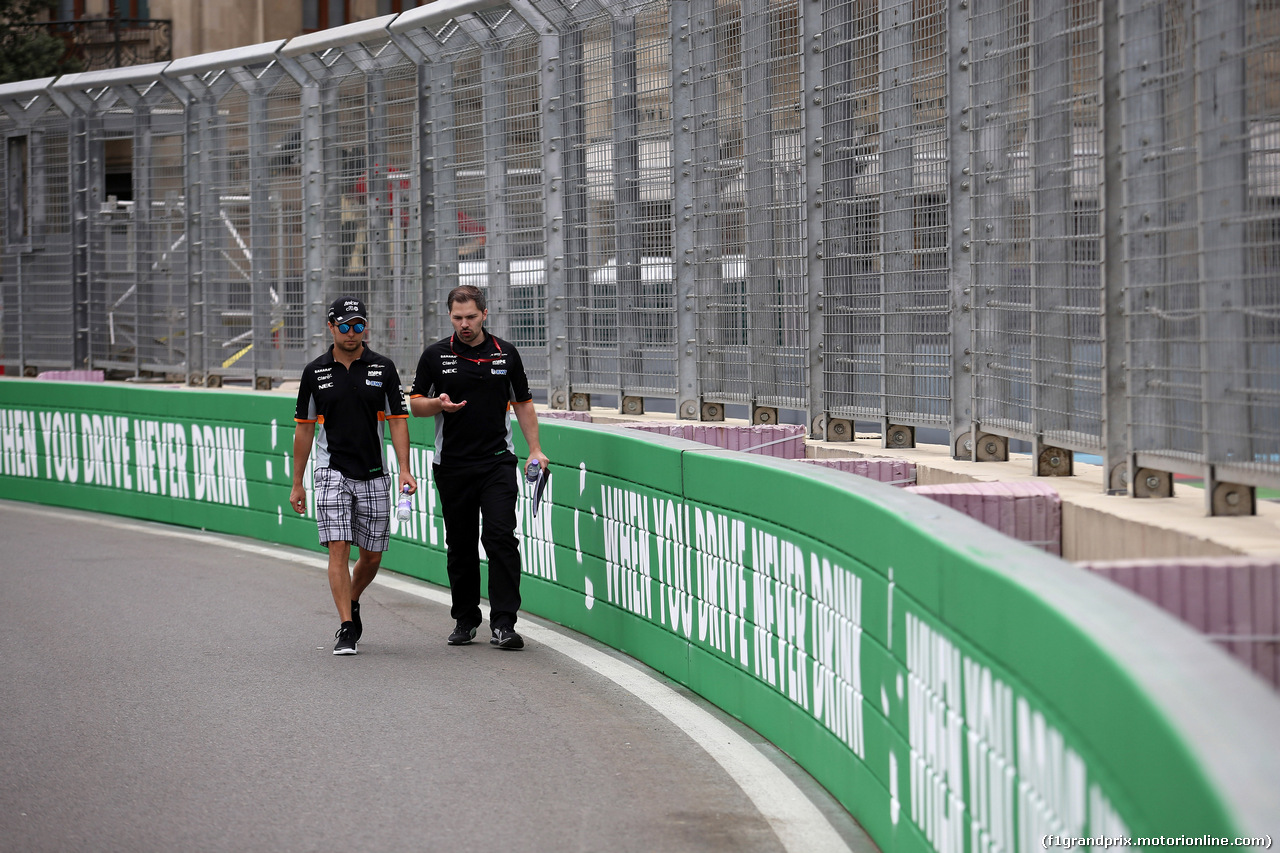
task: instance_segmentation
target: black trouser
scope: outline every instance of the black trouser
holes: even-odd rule
[[[447,546],[447,566],[452,596],[451,618],[475,626],[482,624],[478,542],[483,542],[489,565],[490,627],[514,628],[521,601],[519,588],[521,571],[518,541],[516,535],[517,466],[514,460],[509,459],[487,466],[450,469],[433,466],[434,479],[441,499]],[[479,533],[481,516],[483,520],[483,536]]]

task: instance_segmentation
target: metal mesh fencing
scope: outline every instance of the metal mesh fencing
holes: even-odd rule
[[[1102,457],[1111,487],[1132,467],[1203,475],[1210,485],[1280,483],[1280,10],[1248,0],[1075,0],[1051,5],[1022,0],[654,0],[634,4],[509,0],[489,7],[433,5],[296,39],[145,67],[0,86],[2,364],[13,371],[95,366],[126,375],[184,374],[197,383],[288,380],[327,344],[323,308],[340,293],[365,298],[374,317],[370,343],[410,373],[424,344],[449,332],[444,296],[456,284],[479,284],[488,294],[491,330],[519,347],[532,382],[557,408],[583,404],[592,392],[637,412],[646,397],[674,401],[680,418],[722,417],[726,406],[746,407],[752,418],[803,419],[817,436],[851,437],[853,421],[872,422],[908,442],[900,427],[946,429],[956,455],[969,455],[983,434]]]
[[[1099,186],[1101,113],[1100,2],[1049,5],[1003,1],[975,3],[972,17],[977,49],[973,65],[973,246],[975,415],[982,428],[1013,437],[1082,449],[1097,447],[1101,440],[1101,384],[1102,380]]]
[[[825,408],[833,417],[876,419],[882,414],[880,241],[878,183],[878,162],[873,155],[877,127],[873,113],[877,88],[878,24],[876,3],[851,1],[824,3],[822,18],[822,124],[820,136],[823,170],[823,266],[824,376]]]
[[[1133,446],[1155,447],[1192,456],[1201,452],[1198,370],[1200,325],[1195,184],[1195,101],[1188,3],[1173,3],[1164,9],[1124,9],[1124,25],[1131,29],[1124,92],[1126,173],[1126,235],[1127,277],[1132,284],[1127,311],[1132,362],[1129,371]],[[1144,74],[1133,67],[1153,58],[1156,66]]]
[[[181,379],[186,380],[188,287],[187,214],[184,202],[186,186],[186,128],[184,107],[172,93],[158,94],[151,108],[149,133],[142,138],[148,149],[137,152],[135,174],[143,179],[135,194],[135,210],[139,211],[138,288],[139,316],[144,319],[138,344],[140,370],[175,374]]]
[[[105,198],[98,194],[90,198],[89,245],[89,336],[90,366],[110,370],[135,371],[138,363],[140,337],[145,334],[140,317],[137,284],[138,268],[139,216],[130,190],[124,200],[104,188]],[[128,106],[117,106],[91,117],[87,123],[89,134],[87,141],[92,160],[96,159],[107,169],[133,170],[133,111]],[[114,98],[110,90],[100,90],[100,98]]]
[[[823,129],[824,256],[825,384],[832,416],[918,424],[946,424],[949,418],[950,291],[948,226],[952,208],[947,179],[946,3],[939,2],[878,3],[855,0],[827,5],[823,17]]]
[[[105,175],[100,197],[90,197],[90,240],[89,277],[90,354],[92,367],[171,374],[185,379],[186,345],[185,211],[180,201],[185,187],[184,160],[185,122],[181,103],[158,80],[158,76],[142,82],[118,84],[99,91],[94,101],[100,108],[87,124],[94,131],[87,141],[91,160],[99,159]]]
[[[252,359],[244,360],[255,342],[254,329],[254,197],[249,157],[251,119],[250,102],[262,97],[236,84],[217,100],[206,143],[209,147],[210,171],[204,177],[214,188],[213,204],[204,221],[204,278],[205,360],[208,383],[215,385],[228,378],[252,377]],[[268,211],[260,210],[260,218],[269,225]]]
[[[1032,51],[1029,2],[1006,3],[1001,0],[974,3],[971,20],[976,42],[984,47],[973,58],[972,86],[974,110],[973,175],[973,354],[975,419],[987,430],[1026,437],[1033,429],[1031,389],[1033,373],[1031,314],[1032,277],[1030,197],[1034,189],[1028,145]]]
[[[1280,104],[1275,73],[1280,18],[1265,5],[1176,2],[1153,6],[1124,3],[1124,160],[1126,183],[1125,250],[1128,261],[1127,333],[1131,355],[1128,376],[1133,448],[1141,466],[1178,470],[1208,462],[1222,478],[1255,483],[1280,462],[1280,292],[1276,249]]]
[[[132,91],[128,85],[104,85],[89,75],[78,75],[58,81],[59,90],[74,103],[84,117],[72,131],[79,137],[77,148],[86,152],[91,171],[103,177],[85,190],[88,237],[87,267],[84,274],[87,290],[89,366],[136,373],[140,330],[137,294],[137,239],[132,182],[136,100],[126,96]]]
[[[632,32],[615,33],[615,45],[620,37],[628,52],[614,60],[625,71],[622,89],[615,101],[615,121],[612,159],[615,244],[615,255],[592,273],[602,287],[616,286],[618,338],[618,377],[614,384],[621,396],[674,396],[676,381],[674,270],[672,260],[671,10],[667,2],[645,4],[635,15]]]
[[[800,408],[808,375],[808,295],[802,131],[799,102],[802,97],[798,6],[745,0],[740,3],[691,3],[690,35],[694,57],[693,120],[701,125],[693,140],[694,252],[698,300],[699,370],[703,399],[722,402]]]
[[[244,374],[244,365],[236,369],[253,337],[252,326],[253,248],[251,244],[251,208],[250,179],[247,158],[250,94],[233,83],[232,88],[216,99],[208,127],[202,130],[208,153],[208,171],[202,178],[211,186],[213,197],[204,219],[202,236],[203,256],[204,362],[209,372],[206,377],[211,385],[220,384],[221,379]]]
[[[424,121],[424,142],[431,160],[433,248],[427,267],[427,339],[434,339],[451,331],[444,302],[448,291],[459,285],[475,285],[485,289],[491,329],[520,349],[531,383],[542,388],[549,383],[547,314],[548,296],[543,148],[541,45],[530,25],[503,5],[461,23],[452,20],[407,34],[409,39],[429,62],[423,69],[432,110]]]
[[[10,373],[39,368],[58,369],[72,367],[72,352],[67,343],[74,339],[71,290],[68,284],[72,278],[70,179],[70,142],[66,117],[55,108],[47,95],[25,94],[12,101],[22,121],[0,114],[0,136],[4,137],[6,168],[0,174],[0,191],[8,202],[0,224],[0,297],[4,305],[0,326],[3,330],[0,361]]]
[[[495,333],[517,345],[531,382],[545,388],[549,381],[546,316],[547,300],[544,181],[542,146],[540,59],[538,35],[523,23],[517,32],[479,55],[480,65],[473,79],[471,66],[467,66],[467,80],[480,78],[478,122],[465,128],[463,170],[477,175],[459,174],[457,182],[468,189],[478,188],[478,194],[460,193],[454,216],[458,230],[458,251],[470,276],[459,283],[479,283],[487,289],[491,325]],[[497,27],[505,23],[505,16],[492,19],[490,26]],[[460,106],[465,114],[466,104],[455,104],[455,116]],[[476,216],[467,213],[468,206],[475,206]]]
[[[613,20],[603,15],[583,25],[566,61],[567,107],[572,111],[565,130],[566,177],[575,183],[565,204],[566,235],[565,282],[568,317],[568,383],[583,392],[608,392],[617,390],[618,374],[617,234],[615,212],[615,90],[626,87],[626,81],[615,82]]]
[[[1244,55],[1245,75],[1243,141],[1235,140],[1246,159],[1244,180],[1224,187],[1227,192],[1243,196],[1239,227],[1240,249],[1244,257],[1243,295],[1244,325],[1244,363],[1231,380],[1245,382],[1224,389],[1239,417],[1230,428],[1233,434],[1227,447],[1210,448],[1209,462],[1246,465],[1255,483],[1275,474],[1280,463],[1280,72],[1280,16],[1264,3],[1246,7]],[[1220,277],[1225,270],[1214,266]]]
[[[197,320],[192,347],[200,352],[192,361],[192,379],[216,386],[228,380],[248,379],[260,387],[270,387],[271,381],[293,376],[310,358],[319,329],[310,328],[311,300],[306,290],[305,213],[301,85],[275,60],[242,65],[236,64],[174,76],[192,95],[189,143],[195,148],[196,192],[189,196],[192,226],[197,234],[198,292],[192,301]]]
[[[321,135],[317,171],[324,181],[323,206],[318,225],[324,234],[319,292],[320,309],[342,294],[364,299],[370,313],[369,345],[392,358],[402,371],[414,364],[422,350],[421,219],[418,135],[418,68],[384,31],[348,43],[293,55],[319,89]],[[299,315],[299,321],[323,332],[324,319],[322,310],[312,315]],[[287,290],[301,298],[307,293],[300,276]]]

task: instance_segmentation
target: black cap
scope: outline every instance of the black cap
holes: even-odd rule
[[[367,313],[364,303],[359,299],[352,297],[339,297],[330,306],[328,312],[328,319],[330,323],[337,324],[345,323],[357,319],[367,321]]]

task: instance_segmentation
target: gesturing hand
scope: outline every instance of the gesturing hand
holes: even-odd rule
[[[451,400],[448,395],[443,393],[438,397],[443,411],[451,413],[457,411],[466,405],[466,400],[456,403]]]

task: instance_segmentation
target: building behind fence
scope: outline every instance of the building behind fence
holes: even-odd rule
[[[102,369],[112,375],[176,377],[198,386],[245,380],[262,389],[296,375],[327,341],[322,308],[337,294],[354,293],[370,303],[373,345],[407,368],[448,326],[442,297],[460,282],[486,286],[494,331],[519,345],[532,381],[554,409],[581,409],[603,400],[631,414],[661,405],[686,420],[717,420],[737,406],[759,424],[801,418],[814,436],[849,441],[856,421],[878,423],[888,446],[913,446],[917,429],[945,430],[958,458],[1006,459],[1010,441],[1030,442],[1039,475],[1070,474],[1076,455],[1101,456],[1111,489],[1148,497],[1171,493],[1174,473],[1204,477],[1210,513],[1252,513],[1256,487],[1280,485],[1280,9],[1254,0],[1068,0],[659,0],[655,2],[442,0],[411,11],[281,41],[173,61],[0,86],[2,364],[11,375],[50,369]]]

